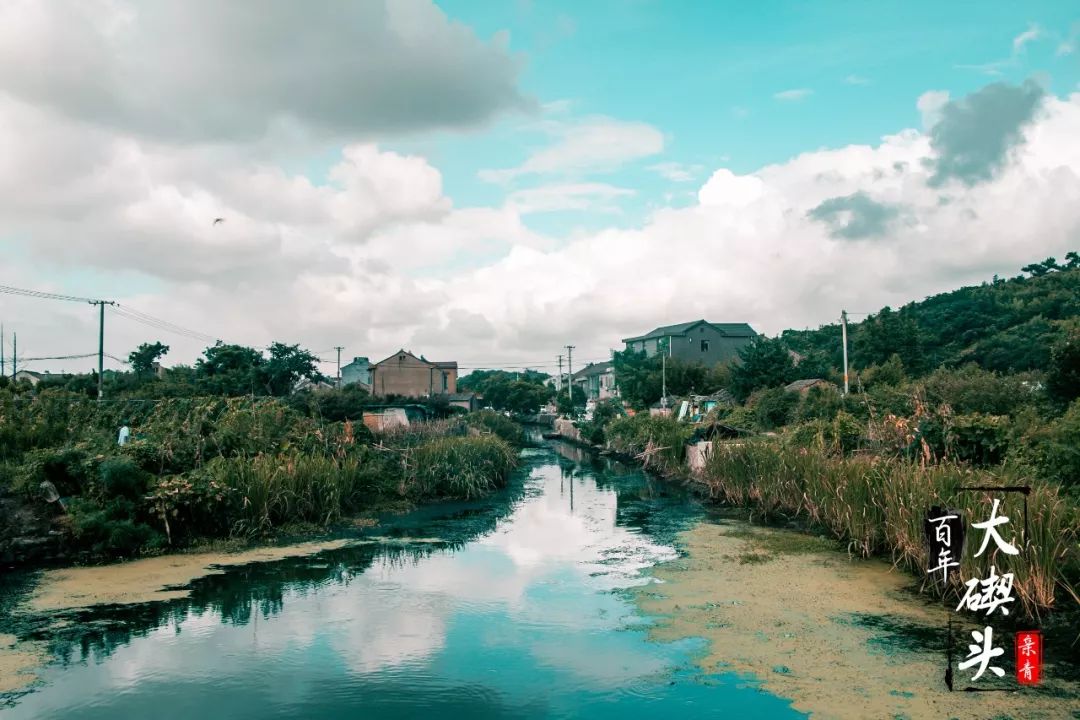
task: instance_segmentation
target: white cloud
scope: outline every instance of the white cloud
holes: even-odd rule
[[[646,123],[621,121],[605,117],[593,117],[574,123],[551,123],[551,131],[556,139],[552,144],[531,154],[522,165],[513,168],[480,170],[479,177],[490,182],[505,182],[527,175],[586,175],[599,172],[610,172],[629,162],[660,153],[664,147],[664,137],[660,131]]]
[[[674,162],[663,162],[649,167],[648,169],[655,172],[669,181],[683,183],[692,181],[702,172],[703,168],[701,165],[690,165]]]
[[[845,83],[852,85],[865,85],[870,84],[871,81],[869,79],[858,75],[852,74],[845,77]]]
[[[949,91],[928,91],[919,96],[916,106],[921,114],[923,130],[928,130],[934,126],[941,118],[941,112],[945,105],[949,102],[950,96]]]
[[[548,123],[554,141],[514,168],[494,172],[496,178],[537,177],[551,182],[515,192],[501,207],[456,207],[443,189],[441,172],[422,156],[391,152],[367,142],[346,143],[327,183],[286,169],[271,143],[187,141],[139,121],[177,112],[171,101],[144,113],[88,111],[109,89],[60,99],[29,98],[26,79],[15,93],[6,79],[0,85],[0,275],[12,283],[108,298],[229,341],[263,346],[276,339],[318,348],[344,344],[353,355],[383,356],[404,345],[430,356],[477,364],[528,362],[554,357],[567,342],[578,346],[574,359],[604,359],[622,338],[662,324],[697,318],[749,322],[766,333],[828,321],[840,307],[893,305],[997,274],[1011,274],[1035,258],[1064,255],[1080,232],[1080,97],[1036,97],[1039,112],[1024,116],[1023,132],[1007,133],[972,182],[932,183],[941,147],[967,153],[964,143],[937,142],[917,129],[900,130],[878,142],[810,152],[747,174],[715,168],[690,207],[656,209],[642,226],[551,238],[527,228],[522,213],[619,204],[635,189],[581,179],[663,151],[664,137],[651,125],[601,118]],[[90,307],[0,296],[8,330],[16,330],[25,355],[65,355],[94,349],[97,323]],[[161,339],[174,347],[166,362],[192,361],[203,345],[112,316],[107,322],[106,350],[121,357],[141,342]],[[126,33],[124,16],[102,12],[94,35],[74,34],[65,53],[90,42],[86,57],[116,66],[109,33]],[[263,131],[259,119],[226,117],[221,124],[243,138]],[[945,106],[943,95],[929,93],[917,102],[929,124]],[[424,41],[406,14],[395,31],[402,44]],[[277,130],[302,137],[317,120],[309,114]],[[995,106],[970,101],[960,119],[979,127],[979,114]],[[875,208],[898,208],[874,224],[865,216]],[[217,127],[215,118],[200,118],[201,134]],[[837,220],[832,210],[864,215]],[[53,74],[65,76],[63,56]]]
[[[773,95],[774,99],[782,101],[798,101],[804,99],[812,94],[814,90],[807,88],[796,88],[778,92]]]
[[[1036,23],[1030,23],[1028,29],[1015,36],[1012,42],[1012,50],[1014,55],[1021,53],[1024,49],[1025,45],[1038,39],[1042,36],[1042,30]]]
[[[525,214],[569,210],[587,210],[613,212],[618,212],[617,199],[634,195],[635,191],[603,183],[568,183],[564,184],[548,185],[515,191],[509,196],[508,205],[521,214]]]
[[[0,5],[0,88],[29,103],[49,107],[69,117],[154,138],[181,141],[215,142],[259,139],[279,123],[298,122],[310,135],[358,138],[439,128],[475,127],[505,110],[534,107],[515,87],[521,60],[511,55],[498,35],[491,44],[480,41],[468,27],[450,20],[431,0],[396,0],[385,2],[296,4],[205,0],[138,3],[127,0],[91,0],[75,5],[59,0],[12,1]]]

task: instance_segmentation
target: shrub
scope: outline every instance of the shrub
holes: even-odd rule
[[[670,416],[650,416],[643,413],[630,417],[617,418],[610,423],[606,431],[610,446],[620,452],[641,456],[645,466],[666,473],[676,472],[682,469],[685,459],[685,447],[694,431],[693,426],[679,422]]]
[[[796,419],[800,422],[817,419],[832,420],[843,407],[843,397],[837,389],[830,387],[814,386],[809,389],[799,402],[795,414]]]
[[[487,436],[472,437],[449,437],[437,439],[415,448],[410,461],[408,482],[404,485],[407,494],[417,497],[429,498],[436,497],[471,498],[480,496],[505,485],[510,470],[516,465],[517,455],[511,446],[499,438]]]
[[[100,492],[104,498],[122,497],[135,500],[145,494],[148,476],[132,459],[124,457],[113,457],[105,460],[101,463],[98,470],[99,474]]]
[[[1005,457],[1008,447],[1008,417],[974,413],[969,415],[958,415],[951,418],[946,428],[945,435],[946,450],[951,458],[979,465],[998,465]]]
[[[102,505],[83,499],[74,500],[70,507],[74,535],[79,544],[88,548],[94,555],[117,556],[135,555],[158,538],[158,534],[153,528],[137,519],[137,508],[133,502],[125,498],[116,498]]]
[[[482,410],[467,415],[465,420],[468,425],[491,433],[512,445],[519,446],[524,444],[524,431],[518,423],[498,412],[487,410]]]
[[[800,397],[798,393],[789,392],[781,388],[771,388],[756,393],[749,399],[748,405],[752,410],[758,427],[764,430],[773,430],[788,424],[793,419],[795,408],[799,403]]]

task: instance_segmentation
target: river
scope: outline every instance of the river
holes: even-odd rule
[[[37,683],[2,697],[0,718],[7,720],[154,718],[397,718],[466,717],[470,718],[807,717],[745,668],[724,669],[701,661],[719,650],[694,631],[663,637],[642,596],[662,597],[653,569],[678,565],[685,557],[682,536],[703,524],[704,510],[674,487],[631,467],[587,456],[569,445],[548,443],[524,449],[521,467],[506,490],[479,502],[442,504],[383,519],[377,527],[353,532],[343,545],[306,556],[237,566],[193,581],[166,601],[9,616],[1,629],[43,650]]]

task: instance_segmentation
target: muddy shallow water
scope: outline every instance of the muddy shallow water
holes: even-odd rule
[[[918,628],[934,633],[941,611],[906,593],[904,578],[880,563],[853,563],[829,546],[776,540],[776,532],[729,520],[717,522],[675,488],[619,464],[596,460],[567,445],[525,449],[523,465],[506,491],[480,502],[439,505],[380,520],[380,526],[325,543],[218,556],[174,556],[99,568],[53,571],[9,588],[0,605],[0,718],[345,717],[361,713],[370,717],[806,717],[983,717],[1007,713],[1019,718],[1049,708],[1068,718],[1068,700],[1010,696],[959,700],[943,696],[937,655],[922,647]]]

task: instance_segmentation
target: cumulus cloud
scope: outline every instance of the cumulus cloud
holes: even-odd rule
[[[571,123],[559,122],[550,124],[551,133],[556,137],[554,142],[530,155],[521,165],[513,168],[480,170],[479,177],[490,182],[506,182],[522,176],[559,174],[568,175],[582,175],[611,171],[629,162],[660,153],[664,146],[664,135],[651,125],[639,122],[627,122],[605,117],[595,117]]]
[[[921,115],[923,130],[929,130],[940,121],[942,110],[950,99],[950,95],[948,91],[928,91],[919,96],[916,105]]]
[[[890,230],[893,223],[900,215],[900,208],[894,205],[877,201],[864,192],[860,191],[850,195],[827,199],[808,212],[810,218],[824,222],[829,227],[831,237],[854,240],[884,236]]]
[[[217,142],[259,138],[278,122],[297,121],[313,134],[356,138],[441,128],[472,127],[508,109],[527,109],[534,105],[516,87],[522,61],[508,52],[504,38],[483,43],[468,27],[450,20],[429,0],[398,0],[301,4],[281,0],[221,2],[215,0],[139,3],[122,0],[92,0],[74,5],[59,0],[6,2],[0,9],[0,88],[30,104],[49,107],[65,116],[158,139]]]
[[[970,184],[990,179],[995,171],[1003,165],[1010,151],[1022,141],[1024,127],[1032,121],[1046,92],[1034,81],[1030,80],[1019,86],[998,83],[992,84],[964,98],[946,103],[937,110],[940,119],[930,130],[932,144],[937,154],[933,162],[935,171],[931,180],[932,184],[941,184],[952,178]]]
[[[574,178],[659,153],[665,140],[656,127],[606,118],[550,123],[552,142],[506,173],[546,183],[509,193],[507,201],[490,207],[455,207],[433,162],[360,140],[345,143],[327,178],[306,176],[244,142],[178,142],[182,134],[158,131],[148,119],[176,112],[177,105],[163,101],[150,114],[138,103],[120,104],[109,87],[48,101],[6,77],[0,94],[0,276],[27,286],[105,297],[229,341],[264,346],[273,340],[300,342],[316,349],[345,344],[349,353],[381,358],[404,344],[429,357],[476,364],[551,362],[564,344],[576,344],[575,361],[601,360],[626,337],[662,324],[704,317],[719,321],[746,321],[766,333],[828,321],[842,307],[891,305],[1020,268],[1034,258],[1064,255],[1080,233],[1080,96],[1059,99],[1033,85],[995,85],[943,104],[930,130],[901,129],[876,143],[817,150],[744,174],[715,168],[689,207],[657,209],[640,225],[552,238],[527,227],[525,213],[625,202],[633,188]],[[20,349],[38,355],[85,353],[96,345],[96,319],[88,306],[51,304],[3,295],[3,316],[18,319]],[[163,339],[173,347],[167,362],[191,362],[204,345],[114,316],[107,320],[106,351],[121,356],[145,340]],[[124,65],[111,38],[143,20],[117,15],[115,2],[87,21],[106,25],[70,41],[94,44],[109,68]],[[227,105],[219,118],[211,102],[197,103],[192,136],[207,138],[236,119]],[[332,126],[333,112],[319,120],[314,107],[299,118],[313,127]],[[400,38],[413,20],[395,19]],[[837,242],[864,237],[873,242]]]

